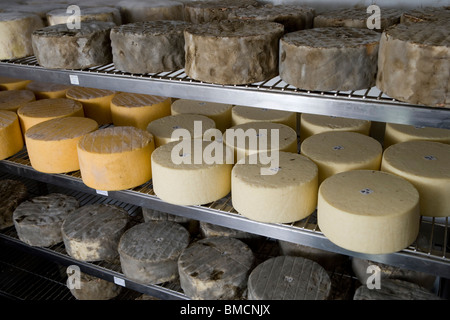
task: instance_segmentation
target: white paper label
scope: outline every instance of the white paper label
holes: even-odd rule
[[[77,75],[69,75],[70,81],[71,84],[74,85],[79,85],[79,80]]]
[[[96,193],[100,195],[108,196],[108,191],[96,190]]]
[[[114,283],[121,286],[125,287],[125,280],[121,278],[115,277],[114,278]]]

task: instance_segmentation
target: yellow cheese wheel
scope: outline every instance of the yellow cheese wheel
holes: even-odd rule
[[[40,99],[61,98],[66,98],[66,93],[70,86],[61,84],[35,81],[32,81],[26,85],[26,89],[32,91],[36,97],[36,99]]]
[[[21,130],[18,117],[15,112],[9,111],[0,110],[0,160],[5,159],[13,155],[22,150],[24,144]]]
[[[48,173],[64,173],[79,170],[79,164],[77,150],[78,141],[86,134],[98,129],[98,125],[94,120],[83,117],[63,117],[42,122],[33,126],[26,132],[25,137],[28,155],[33,168],[38,171]]]
[[[76,86],[72,86],[67,90],[66,95],[67,98],[80,102],[83,106],[85,114],[85,116],[94,120],[100,125],[108,124],[112,123],[111,107],[110,106],[112,99],[116,93],[114,91],[102,89],[82,87]]]
[[[297,114],[294,112],[279,110],[262,108],[258,108],[238,105],[233,107],[232,112],[232,126],[250,122],[266,121],[284,124],[296,130],[297,130]]]
[[[369,170],[351,170],[353,171],[342,172],[327,178],[319,187],[317,212],[319,228],[328,239],[335,244],[345,249],[356,252],[370,254],[387,254],[401,250],[413,243],[418,234],[420,222],[419,203],[419,194],[416,188],[408,181],[395,175],[381,171]]]
[[[6,77],[0,76],[0,90],[21,90],[26,88],[26,86],[31,80]]]
[[[21,90],[16,90],[0,91],[0,110],[4,110],[17,112],[18,109],[25,104],[36,100],[34,93],[29,90],[23,89]]]
[[[171,99],[166,97],[151,95],[132,93],[121,92],[116,94],[111,101],[111,111],[113,124],[117,126],[133,126],[145,130],[151,121],[167,116],[171,114],[170,108],[171,104]]]
[[[90,187],[99,190],[109,191],[126,189],[138,186],[150,180],[152,176],[151,171],[151,155],[154,149],[154,140],[151,134],[143,130],[134,127],[126,126],[121,126],[117,127],[110,127],[94,131],[83,136],[77,146],[81,176],[84,183]]]
[[[83,107],[79,102],[64,98],[60,98],[56,99],[42,99],[27,103],[18,109],[17,113],[19,117],[23,135],[31,127],[41,122],[57,118],[73,116],[82,117],[84,116]]]
[[[422,216],[445,217],[450,216],[450,145],[438,142],[428,141],[413,140],[399,143],[390,146],[384,151],[381,166],[381,170],[395,174],[407,180],[415,186],[419,192],[420,196],[420,211]]]
[[[386,123],[385,131],[384,136],[384,149],[394,144],[407,141],[416,140],[423,140],[440,142],[450,144],[450,129],[441,128],[437,128],[418,126],[389,123]]]

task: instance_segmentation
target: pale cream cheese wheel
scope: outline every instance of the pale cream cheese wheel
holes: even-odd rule
[[[31,166],[37,171],[48,173],[63,173],[75,171],[80,169],[77,150],[77,145],[82,136],[98,129],[98,125],[94,120],[83,117],[63,117],[42,122],[30,128],[25,135],[25,139],[28,155],[30,159]]]
[[[133,127],[122,126],[118,127],[111,127],[97,130],[87,134],[82,137],[77,146],[80,169],[83,182],[88,186],[95,189],[107,191],[127,189],[138,186],[148,181],[152,178],[151,165],[151,155],[154,149],[154,140],[151,134],[143,130]]]
[[[439,142],[450,144],[450,129],[418,126],[400,124],[390,123],[386,123],[383,146],[386,148],[396,143],[414,140],[423,140]]]
[[[26,85],[26,89],[32,91],[37,99],[60,98],[65,98],[67,90],[71,86],[57,83],[52,83],[36,81],[32,81]]]
[[[36,100],[35,94],[32,91],[24,89],[17,89],[19,90],[11,89],[13,90],[0,91],[0,110],[12,111],[17,112],[18,109],[25,104]]]
[[[318,180],[318,169],[314,162],[302,155],[289,152],[281,152],[273,156],[272,161],[277,160],[276,166],[260,163],[251,163],[249,157],[244,158],[233,166],[231,181],[231,195],[233,207],[237,212],[250,219],[270,223],[288,223],[298,221],[312,214],[317,204]]]
[[[395,174],[411,182],[418,189],[420,196],[420,213],[425,216],[440,217],[446,217],[450,216],[450,145],[438,142],[417,140],[398,143],[387,148],[384,152],[380,170]]]
[[[337,173],[352,170],[360,169],[379,170],[380,168],[383,150],[381,144],[373,138],[359,133],[353,132],[340,131],[338,132],[325,132],[313,135],[303,141],[301,145],[301,151],[300,153],[312,160],[318,166],[319,176],[319,184],[329,177]]]
[[[398,176],[386,172],[371,170],[354,170],[336,174],[326,179],[319,187],[317,212],[320,231],[332,242],[340,247],[354,252],[370,254],[385,254],[399,251],[407,247],[414,242],[418,235],[420,223],[419,192],[410,182]]]
[[[6,111],[0,110],[0,160],[5,159],[13,155],[22,150],[24,144],[22,132],[20,126],[19,119],[16,113],[11,111]]]
[[[284,124],[290,127],[295,130],[297,129],[297,114],[294,112],[279,110],[272,109],[243,106],[238,105],[233,107],[232,112],[232,126],[250,122],[272,122]]]

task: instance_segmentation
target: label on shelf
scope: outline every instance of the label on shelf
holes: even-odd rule
[[[77,75],[69,75],[70,83],[73,85],[79,85],[79,79]]]
[[[114,275],[114,283],[121,286],[125,287],[125,280],[121,278],[115,277]]]
[[[108,196],[108,191],[96,190],[96,193],[100,195],[107,196]]]

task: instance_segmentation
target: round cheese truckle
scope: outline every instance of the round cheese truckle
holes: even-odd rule
[[[244,123],[253,122],[272,122],[284,124],[290,127],[295,130],[297,129],[297,113],[293,112],[286,111],[273,109],[259,108],[236,105],[232,109],[232,126],[239,125]]]
[[[328,239],[336,245],[348,250],[360,253],[373,254],[385,254],[399,251],[409,246],[417,237],[420,223],[419,200],[419,194],[416,188],[408,181],[398,176],[386,172],[371,170],[353,170],[336,174],[326,179],[319,187],[317,212],[319,228]]]
[[[407,23],[428,22],[433,22],[446,20],[450,20],[450,6],[427,6],[419,8],[409,9],[404,12],[401,17],[401,23]]]
[[[243,8],[256,6],[257,7],[261,7],[260,2],[253,0],[204,0],[200,1],[189,1],[184,3],[184,10],[185,20],[196,24],[224,20],[232,18],[233,12],[240,8]]]
[[[169,0],[155,0],[149,1],[131,0],[125,0],[117,2],[117,6],[120,10],[123,22],[123,24],[126,24],[144,21],[167,20],[184,20],[183,3],[181,2]]]
[[[74,297],[78,300],[109,300],[114,298],[118,296],[122,291],[122,286],[117,285],[113,282],[106,280],[81,272],[79,280],[79,287],[71,286],[69,290]]]
[[[0,76],[0,90],[21,90],[26,88],[26,85],[32,80],[14,78],[8,77]]]
[[[17,110],[25,104],[36,100],[35,94],[31,90],[23,89],[16,90],[12,90],[0,91],[0,110],[10,111],[17,112]]]
[[[151,155],[154,149],[154,140],[151,134],[143,130],[133,127],[122,126],[118,127],[110,127],[94,131],[83,136],[80,140],[77,146],[80,169],[82,180],[87,186],[99,190],[110,191],[128,189],[138,186],[148,181],[152,178],[151,165]]]
[[[120,11],[118,8],[102,6],[96,6],[92,7],[83,7],[80,11],[79,18],[81,22],[88,21],[95,21],[112,22],[117,25],[121,25],[122,21]],[[47,12],[46,16],[48,23],[48,25],[65,24],[69,21],[69,17],[71,17],[74,13],[67,12],[67,8],[62,8],[60,9],[55,9]]]
[[[16,208],[24,201],[28,199],[29,194],[28,189],[24,183],[20,181],[16,180],[8,179],[2,179],[0,182],[0,230],[14,225],[13,218],[13,213]]]
[[[400,124],[390,123],[386,123],[385,130],[384,139],[383,144],[385,149],[394,144],[407,141],[416,140],[422,140],[440,142],[450,144],[450,129],[418,126]]]
[[[62,84],[55,83],[51,83],[36,81],[32,81],[26,85],[26,89],[32,91],[37,99],[63,98],[65,98],[67,90],[71,86]]]
[[[24,144],[22,132],[20,126],[19,119],[16,113],[11,111],[6,111],[0,110],[0,160],[2,160],[12,156],[23,149]]]
[[[381,287],[378,289],[375,288],[371,289],[366,285],[362,285],[357,288],[354,295],[353,300],[384,300],[382,301],[391,300],[442,300],[438,296],[417,284],[399,279],[383,279],[381,283]]]

